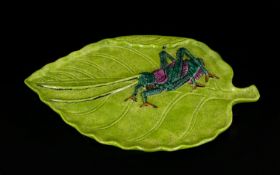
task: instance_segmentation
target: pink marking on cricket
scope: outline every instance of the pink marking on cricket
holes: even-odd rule
[[[188,64],[189,63],[185,62],[184,61],[181,75],[182,77],[186,75],[188,71]]]
[[[159,70],[155,70],[153,73],[155,78],[156,83],[161,84],[163,84],[167,82],[168,78],[164,70],[162,69],[157,69]],[[186,75],[188,71],[188,64],[189,63],[185,62],[184,61],[182,70],[181,75],[182,77]],[[167,66],[169,67],[173,67],[175,63],[175,61],[171,63]]]
[[[201,68],[199,68],[199,69],[194,76],[195,80],[198,80],[203,74],[203,72]]]
[[[166,74],[163,69],[159,69],[153,72],[153,73],[157,83],[159,84],[163,84],[168,81],[166,80],[168,79]]]
[[[196,81],[197,80],[202,76],[203,76],[203,70],[200,68],[199,68],[196,73],[195,72],[193,79],[194,77]],[[191,78],[188,82],[190,84],[192,84]]]

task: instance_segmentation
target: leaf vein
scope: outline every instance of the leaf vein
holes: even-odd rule
[[[152,66],[157,67],[158,67],[158,64],[154,62],[154,60],[146,55],[135,49],[130,48],[121,46],[103,46],[106,47],[112,47],[125,49],[142,57],[152,65]]]
[[[111,123],[104,126],[101,126],[93,129],[99,130],[106,129],[107,129],[114,126],[115,125],[122,119],[126,116],[129,110],[132,103],[133,102],[131,102],[127,104],[124,111],[122,113],[118,118],[117,116],[117,119],[112,122]]]
[[[55,77],[55,79],[60,80],[58,76],[56,75],[61,75],[73,80],[73,79],[76,80],[78,79],[76,76],[68,72],[61,71],[55,70],[57,71],[49,72],[48,76],[44,76],[47,77],[51,77],[50,74],[56,74],[52,77]]]
[[[104,69],[100,66],[99,65],[87,60],[80,60],[79,63],[80,63],[91,66],[95,68],[99,71],[103,72],[104,73],[105,72]]]
[[[120,61],[119,62],[120,58],[114,57],[109,55],[103,54],[94,54],[94,56],[97,56],[105,58],[110,59],[118,63],[127,69],[129,72],[134,74],[136,72],[134,70],[129,67],[129,66],[124,63]]]
[[[192,114],[192,119],[191,117],[190,123],[187,128],[179,138],[180,138],[180,139],[184,137],[191,131],[194,126],[196,121],[196,117],[198,113],[198,112],[202,106],[203,106],[205,102],[209,100],[210,98],[206,100],[205,101],[206,97],[203,97],[200,101],[198,105],[196,107]]]
[[[87,72],[80,69],[74,68],[76,67],[70,67],[68,66],[64,68],[61,70],[70,71],[77,72],[83,75],[84,75],[89,78],[93,79],[97,78],[95,76],[90,73]]]
[[[187,95],[189,94],[187,93],[183,95],[182,96],[178,95],[175,97],[179,97],[174,100],[175,101],[170,101],[166,109],[165,110],[162,114],[160,118],[152,128],[148,131],[142,135],[138,137],[133,139],[133,141],[134,141],[138,142],[142,140],[156,130],[158,130],[162,124],[170,110],[177,104],[177,102]]]
[[[190,125],[192,126],[188,127],[188,129],[186,129],[184,133],[178,138],[181,139],[192,133],[193,129],[197,123],[197,117],[194,118],[196,118],[194,122],[191,121]],[[213,98],[209,98],[205,100],[201,103],[200,102],[199,108],[200,108],[207,102],[211,100],[228,100],[224,98],[217,98],[211,97]],[[196,110],[196,117],[197,115],[197,114],[199,110],[200,109]]]
[[[81,112],[67,112],[67,113],[80,116],[86,115],[94,112],[98,110],[103,106],[104,106],[107,101],[108,101],[109,97],[111,97],[111,95],[109,95],[96,106],[93,107],[85,111]]]

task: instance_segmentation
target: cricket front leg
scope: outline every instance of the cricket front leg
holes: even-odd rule
[[[174,85],[173,90],[174,90],[180,87],[186,83],[191,82],[193,89],[196,89],[198,87],[205,87],[205,85],[197,82],[196,83],[195,79],[188,76],[186,76],[181,79],[175,82]]]
[[[219,77],[213,73],[208,72],[209,76],[209,77],[219,79]]]
[[[152,106],[154,108],[158,108],[157,106],[153,104],[148,102],[147,99],[147,97],[153,95],[161,93],[164,89],[162,88],[154,88],[156,89],[147,90],[142,93],[143,104],[139,107],[148,106]]]
[[[143,86],[141,84],[137,84],[135,87],[133,94],[129,97],[124,100],[125,101],[129,100],[130,99],[136,102],[137,100],[136,96],[137,96],[139,89]]]
[[[219,79],[219,77],[213,73],[207,72],[205,74],[205,82],[208,82],[209,78],[210,76],[210,78],[214,78]]]
[[[191,81],[193,89],[196,89],[198,87],[205,87],[205,85],[200,83],[196,82],[195,78],[191,78]]]

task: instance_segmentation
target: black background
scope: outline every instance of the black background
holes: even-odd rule
[[[272,4],[251,4],[247,6],[225,4],[214,9],[204,3],[204,9],[199,4],[195,6],[187,4],[165,4],[161,6],[136,2],[126,7],[119,8],[115,6],[91,4],[69,8],[64,6],[60,7],[54,5],[44,8],[46,4],[30,4],[29,8],[14,7],[3,14],[2,36],[3,50],[1,58],[2,83],[1,83],[3,102],[1,113],[0,144],[0,174],[24,174],[49,173],[88,172],[93,174],[100,170],[104,172],[114,171],[127,172],[131,174],[137,172],[147,173],[151,171],[158,173],[165,172],[169,168],[172,173],[179,172],[186,174],[194,173],[199,174],[211,173],[222,174],[269,174],[276,169],[277,163],[279,132],[276,127],[280,124],[277,97],[279,92],[278,87],[279,76],[277,67],[279,58],[278,44],[277,7]],[[138,151],[125,151],[113,146],[103,145],[78,133],[75,129],[65,124],[57,114],[39,100],[38,96],[27,87],[23,82],[29,75],[46,64],[83,47],[87,44],[106,38],[136,34],[152,34],[187,37],[196,39],[205,43],[220,54],[226,62],[230,64],[234,71],[233,84],[238,87],[246,87],[254,83],[258,88],[262,98],[256,103],[239,104],[233,107],[233,122],[230,128],[219,136],[213,141],[195,148],[170,152],[159,152],[149,153]]]

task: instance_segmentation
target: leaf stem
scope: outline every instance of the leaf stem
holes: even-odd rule
[[[234,95],[233,100],[234,98],[233,102],[233,105],[239,103],[252,102],[259,101],[257,100],[261,97],[260,96],[259,92],[255,85],[251,85],[251,86],[244,88],[238,88],[234,87],[233,91],[235,93],[233,93]]]

